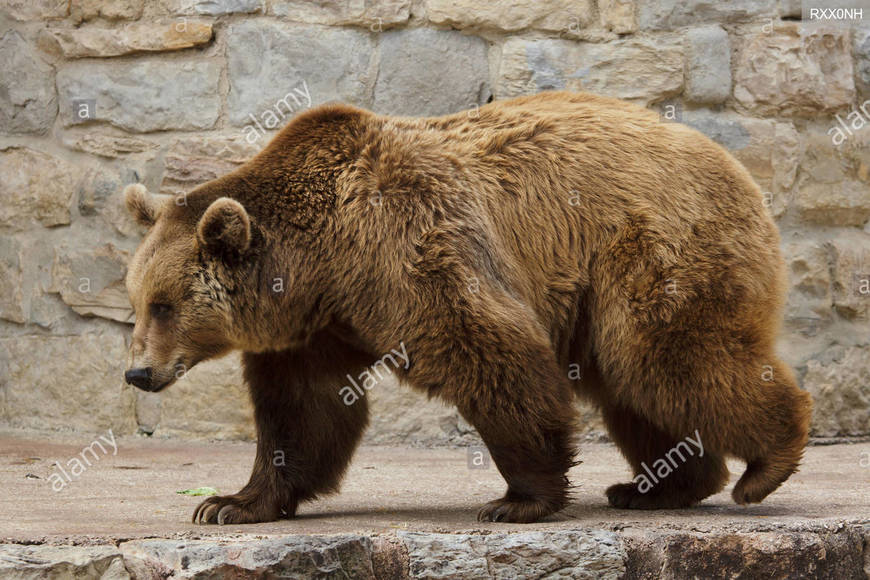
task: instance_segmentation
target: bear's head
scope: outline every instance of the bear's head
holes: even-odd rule
[[[229,296],[245,289],[238,288],[240,276],[232,267],[241,262],[251,246],[252,226],[247,212],[240,203],[227,197],[219,197],[209,202],[200,215],[194,215],[186,205],[187,198],[150,194],[141,184],[127,186],[124,194],[127,207],[137,222],[150,228],[130,263],[126,279],[127,290],[136,315],[128,366],[125,376],[127,382],[147,391],[161,391],[200,361],[222,355],[235,347],[237,298]]]
[[[371,283],[367,263],[351,253],[370,241],[355,241],[361,218],[369,215],[368,194],[353,193],[373,190],[370,174],[355,167],[355,161],[366,145],[369,113],[346,106],[328,105],[303,113],[293,119],[259,154],[232,172],[175,197],[149,193],[141,184],[129,185],[125,191],[125,201],[134,218],[149,229],[129,264],[126,285],[136,316],[126,381],[151,392],[164,389],[197,363],[236,350],[257,353],[301,348],[320,332],[345,324],[355,307],[346,297],[349,288]]]

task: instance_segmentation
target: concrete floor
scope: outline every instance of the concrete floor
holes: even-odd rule
[[[582,464],[571,470],[571,480],[577,486],[574,504],[552,520],[527,526],[512,524],[482,524],[475,521],[478,506],[502,494],[505,484],[495,468],[469,470],[467,449],[417,449],[373,447],[359,449],[340,494],[302,506],[296,519],[255,525],[199,526],[189,522],[194,509],[203,498],[178,495],[179,490],[211,485],[223,493],[234,493],[247,481],[255,452],[254,444],[225,442],[184,442],[133,437],[118,438],[116,456],[111,447],[60,491],[52,491],[51,473],[60,473],[53,463],[65,465],[93,441],[93,436],[82,434],[53,434],[0,431],[0,514],[0,543],[96,543],[146,537],[206,537],[221,535],[322,534],[344,532],[378,533],[402,530],[432,532],[550,530],[586,528],[623,529],[679,529],[697,531],[819,528],[844,523],[870,523],[870,442],[809,447],[803,469],[760,505],[741,507],[730,502],[730,487],[691,510],[646,512],[609,509],[603,492],[609,484],[628,480],[629,472],[615,447],[604,444],[585,444],[581,449]],[[731,464],[733,485],[743,466],[736,462]]]

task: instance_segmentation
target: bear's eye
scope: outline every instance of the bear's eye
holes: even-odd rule
[[[168,320],[172,313],[172,308],[170,305],[162,303],[152,303],[149,305],[149,309],[151,317],[158,320]]]

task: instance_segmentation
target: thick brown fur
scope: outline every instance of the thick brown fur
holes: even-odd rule
[[[132,261],[127,283],[137,315],[131,366],[149,368],[156,391],[173,382],[179,370],[234,349],[241,349],[258,422],[258,453],[250,483],[237,495],[209,498],[196,510],[195,521],[240,524],[294,515],[298,503],[335,490],[368,419],[364,399],[346,406],[338,393],[346,380],[403,342],[411,364],[396,371],[407,385],[455,405],[482,436],[508,486],[505,496],[482,507],[480,519],[530,523],[563,508],[568,500],[567,471],[574,462],[575,395],[598,402],[613,438],[638,475],[685,437],[698,433],[707,454],[692,458],[645,493],[629,482],[608,489],[610,504],[626,508],[687,507],[720,490],[728,480],[724,457],[737,456],[749,465],[732,493],[738,503],[759,502],[796,471],[806,442],[811,402],[773,350],[786,289],[778,233],[749,174],[723,149],[687,126],[660,122],[656,114],[624,102],[586,94],[556,92],[489,104],[478,111],[435,118],[389,118],[347,106],[324,106],[297,116],[258,156],[233,173],[159,205],[131,190],[129,205],[140,221],[155,223]],[[572,369],[581,371],[582,380],[569,380]]]

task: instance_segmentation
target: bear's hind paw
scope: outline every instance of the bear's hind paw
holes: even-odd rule
[[[620,509],[677,509],[690,507],[699,501],[684,496],[676,495],[663,491],[642,493],[637,487],[635,483],[623,483],[610,486],[606,491],[609,503],[612,507]]]

